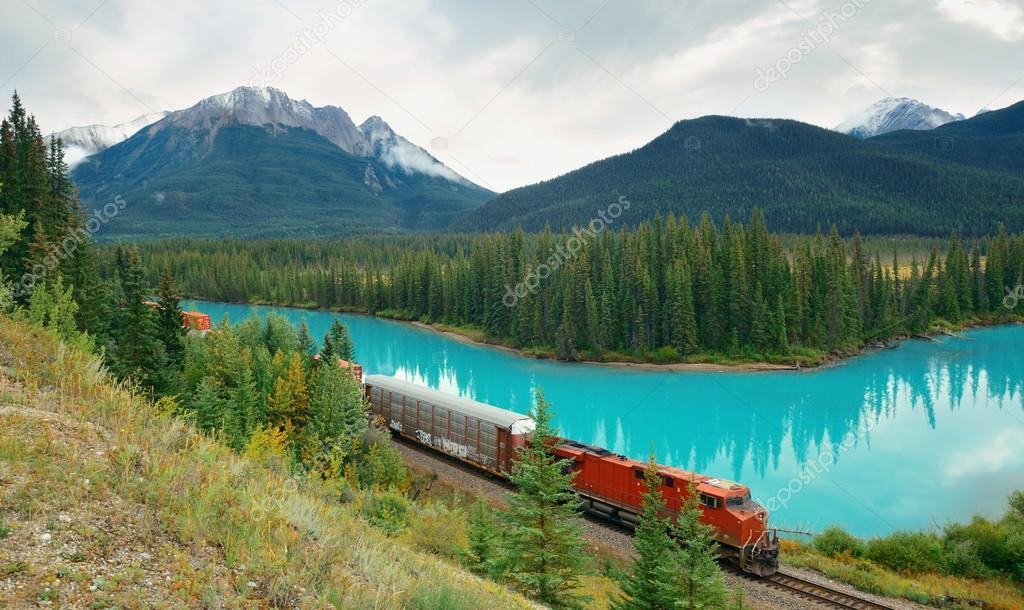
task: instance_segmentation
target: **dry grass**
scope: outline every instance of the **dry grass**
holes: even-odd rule
[[[1006,581],[991,579],[981,581],[938,574],[905,575],[886,570],[868,561],[846,556],[834,558],[822,555],[808,545],[786,541],[783,551],[785,563],[818,571],[861,590],[890,597],[901,597],[924,604],[946,608],[985,608],[991,610],[1024,610],[1024,593],[1019,586]]]
[[[292,479],[282,470],[259,465],[234,453],[130,392],[109,382],[96,359],[60,344],[47,335],[0,318],[0,403],[12,405],[0,413],[0,513],[9,535],[0,546],[0,607],[21,607],[432,608],[530,608],[527,601],[369,527],[353,505],[340,504],[335,493],[312,482]]]

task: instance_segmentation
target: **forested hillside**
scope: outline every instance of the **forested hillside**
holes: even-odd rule
[[[445,227],[453,218],[485,201],[491,193],[471,184],[455,186],[444,179],[426,175],[404,176],[400,189],[383,182],[390,171],[379,161],[354,156],[312,131],[296,127],[278,130],[238,124],[223,126],[215,133],[166,127],[152,136],[145,130],[76,167],[73,176],[87,205],[99,209],[118,195],[125,203],[123,212],[97,236],[105,239],[130,236],[145,238],[187,235],[252,237],[325,236],[382,231],[425,230]]]
[[[841,234],[870,233],[945,235],[956,229],[967,235],[993,234],[1001,222],[1011,230],[1024,230],[1024,175],[965,165],[939,158],[862,141],[846,135],[791,120],[752,120],[713,116],[678,122],[667,132],[638,150],[599,161],[554,179],[509,191],[464,217],[455,227],[466,230],[507,230],[519,225],[534,232],[549,224],[557,230],[587,223],[621,195],[633,204],[617,222],[634,226],[658,213],[670,211],[694,221],[705,211],[719,222],[726,213],[735,218],[747,218],[754,207],[760,207],[775,230],[807,234],[835,223]]]
[[[768,232],[762,213],[755,210],[748,225],[727,222],[716,227],[706,215],[695,227],[671,217],[642,223],[633,231],[598,235],[515,232],[475,237],[352,239],[339,242],[245,242],[175,241],[144,244],[142,254],[157,266],[169,265],[184,281],[185,294],[221,300],[335,308],[475,329],[486,339],[565,359],[637,359],[663,362],[724,356],[752,359],[816,360],[826,353],[852,351],[869,342],[929,330],[939,319],[955,325],[973,320],[1009,319],[1020,310],[1003,307],[1007,291],[1021,283],[1024,238],[1001,231],[992,239],[967,242],[954,234],[941,254],[938,249],[906,266],[894,261],[892,252],[868,251],[859,236],[844,241],[834,228],[830,235],[783,239]]]

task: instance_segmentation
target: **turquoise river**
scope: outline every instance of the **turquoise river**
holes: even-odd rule
[[[772,510],[772,522],[779,527],[816,531],[836,522],[864,537],[897,530],[928,528],[976,514],[1001,515],[1010,491],[1024,488],[1024,326],[1007,326],[969,331],[962,337],[940,337],[937,342],[907,341],[895,348],[854,358],[836,366],[800,372],[670,372],[563,363],[524,358],[505,350],[468,344],[416,326],[366,316],[340,314],[356,342],[358,359],[368,373],[394,376],[520,412],[528,412],[535,388],[541,388],[556,410],[556,422],[563,435],[642,460],[653,446],[661,462],[749,484],[755,497]],[[184,303],[186,308],[208,312],[216,324],[227,313],[234,322],[273,311],[296,323],[304,319],[315,337],[322,337],[337,314],[296,309],[197,302]]]

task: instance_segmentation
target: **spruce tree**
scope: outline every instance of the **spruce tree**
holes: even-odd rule
[[[470,570],[478,574],[490,576],[495,576],[500,540],[500,530],[495,511],[482,500],[478,499],[470,508],[468,515],[466,528],[467,542],[466,563]]]
[[[346,453],[356,439],[367,427],[368,423],[361,388],[349,369],[341,367],[335,361],[323,362],[317,372],[309,393],[308,417],[303,432],[304,441],[303,456],[308,463],[313,463],[336,451]]]
[[[536,426],[527,445],[517,456],[510,479],[517,489],[509,498],[509,509],[505,516],[506,530],[503,549],[502,570],[516,588],[544,603],[557,608],[581,608],[585,600],[578,593],[583,564],[583,544],[578,516],[579,499],[570,486],[575,472],[563,472],[562,464],[555,460],[551,447],[557,441],[551,423],[552,415],[542,393],[538,390],[533,416]]]
[[[163,343],[168,360],[171,365],[176,366],[180,364],[183,348],[183,342],[186,331],[183,325],[183,315],[175,280],[168,265],[161,274],[157,293],[158,301],[155,321],[157,338]]]
[[[304,318],[300,324],[297,341],[297,349],[299,353],[305,360],[310,361],[318,352],[316,344],[311,335]]]
[[[725,607],[726,601],[726,585],[718,564],[718,544],[713,537],[713,528],[701,522],[702,512],[695,480],[691,479],[688,486],[688,492],[676,521],[675,534],[681,545],[676,564],[681,582],[681,586],[675,607],[690,610]]]
[[[680,548],[671,536],[672,525],[666,518],[666,504],[661,492],[662,478],[658,473],[655,458],[651,453],[645,472],[645,488],[642,498],[642,507],[639,522],[635,530],[633,542],[637,555],[630,572],[621,582],[622,598],[612,603],[613,610],[664,610],[676,607],[676,602],[683,594],[683,580],[678,567]]]
[[[348,362],[353,362],[355,359],[355,349],[347,327],[339,319],[335,319],[333,322],[329,332],[334,352],[337,357]]]
[[[124,251],[120,276],[123,299],[119,305],[116,314],[118,323],[112,331],[113,344],[110,351],[112,368],[117,375],[123,378],[130,377],[152,390],[158,381],[158,371],[163,362],[163,350],[156,337],[157,333],[152,308],[146,304],[147,296],[144,271],[137,249]]]
[[[225,403],[220,396],[218,383],[214,376],[204,376],[194,391],[188,406],[194,414],[196,426],[201,430],[206,431],[222,428],[225,416]]]

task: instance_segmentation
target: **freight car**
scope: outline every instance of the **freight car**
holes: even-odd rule
[[[365,378],[365,392],[373,415],[381,417],[394,432],[501,477],[508,478],[516,451],[525,446],[535,423],[527,416],[461,397],[454,396],[390,377],[372,375]],[[702,513],[702,522],[711,526],[723,552],[747,572],[765,576],[773,574],[778,568],[779,543],[777,535],[767,527],[767,510],[751,499],[749,488],[732,482],[659,465],[662,492],[669,513],[677,513],[688,497],[692,479]],[[560,438],[552,451],[567,469],[577,473],[573,480],[574,489],[581,497],[584,510],[609,520],[631,526],[637,524],[645,482],[645,463],[614,454],[605,449]]]
[[[515,450],[525,446],[528,434],[534,429],[534,422],[527,416],[468,399],[450,395],[394,378],[376,375],[365,377],[365,392],[370,405],[371,414],[381,417],[394,432],[422,444],[456,457],[477,467],[502,477],[510,473]]]

